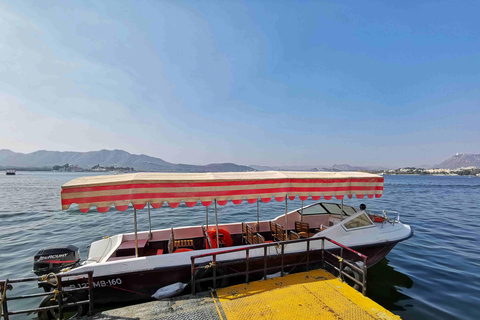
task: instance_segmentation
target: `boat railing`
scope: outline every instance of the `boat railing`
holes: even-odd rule
[[[400,215],[398,211],[388,210],[368,210],[367,213],[371,215],[371,214],[376,215],[374,214],[379,215],[379,214],[389,222],[393,223],[391,224],[399,223],[400,221]],[[393,219],[388,218],[388,215],[386,215],[390,213],[392,214],[396,214],[396,217]]]
[[[73,273],[66,275],[52,273],[44,276],[13,279],[0,280],[1,307],[0,310],[0,319],[9,320],[9,316],[23,314],[35,313],[57,309],[58,313],[58,319],[64,319],[65,313],[65,308],[74,307],[81,305],[88,305],[88,316],[92,315],[94,310],[93,301],[93,271],[87,271],[89,272]],[[7,291],[13,290],[12,284],[16,283],[33,282],[33,281],[42,282],[40,281],[47,282],[55,289],[52,291],[27,295],[7,296]],[[57,303],[48,306],[29,309],[10,311],[8,308],[8,301],[42,297],[44,296],[53,296],[51,300]],[[67,287],[62,286],[62,277],[84,276],[88,274],[88,284],[77,288]],[[72,293],[78,291],[88,291],[88,299],[86,300],[69,302],[68,298]],[[67,300],[63,301],[66,296]]]
[[[260,244],[197,255],[191,257],[191,293],[195,293],[197,283],[209,281],[213,283],[214,291],[218,280],[233,277],[245,276],[245,283],[249,283],[252,274],[258,274],[263,272],[263,280],[267,280],[269,270],[278,272],[280,268],[280,276],[283,277],[287,268],[294,268],[298,266],[306,266],[306,271],[310,270],[311,264],[320,263],[325,270],[328,266],[336,272],[338,277],[345,281],[349,279],[351,284],[361,289],[362,294],[366,295],[367,275],[367,256],[326,237],[313,237],[303,239]],[[306,245],[305,256],[299,261],[285,263],[285,257],[291,253],[285,253],[285,246],[304,242]],[[245,258],[221,261],[216,257],[239,252],[245,252]],[[213,273],[211,277],[201,277],[199,280],[196,275],[198,270],[211,268]],[[220,268],[227,268],[231,265],[237,265],[244,264],[244,270],[235,270],[229,268],[227,273],[218,275]],[[345,259],[346,252],[357,257],[362,263],[358,264],[352,261]],[[250,252],[257,249],[263,249],[263,255],[254,257],[250,257]],[[312,249],[311,242],[321,242],[321,249]],[[276,249],[277,254],[269,255],[267,249],[272,247]],[[268,263],[271,259],[280,259],[280,265],[276,264]],[[325,243],[326,241],[334,245],[334,248],[325,249]],[[359,279],[348,273],[348,267],[354,273],[360,275]],[[195,263],[200,259],[204,260],[211,256],[211,261],[207,262]],[[254,267],[260,264],[260,267]]]

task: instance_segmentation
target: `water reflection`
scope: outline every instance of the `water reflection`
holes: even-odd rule
[[[402,292],[402,288],[410,289],[413,285],[413,280],[407,275],[395,270],[393,266],[389,265],[389,260],[386,257],[374,266],[368,269],[367,282],[367,296],[369,297],[390,311],[406,311],[405,307],[409,307],[413,305],[404,302],[399,304],[398,302],[404,300],[411,300],[412,298]]]

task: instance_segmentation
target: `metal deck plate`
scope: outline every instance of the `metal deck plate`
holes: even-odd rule
[[[184,296],[106,311],[92,319],[144,319],[148,320],[159,319],[181,320],[186,319],[219,319],[223,320],[260,319],[401,319],[358,292],[329,273],[323,270],[315,270],[283,277],[253,282],[220,289],[214,295],[210,292]]]

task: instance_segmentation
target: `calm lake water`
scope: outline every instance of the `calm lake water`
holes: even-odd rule
[[[383,197],[379,199],[362,199],[369,209],[387,209],[399,211],[402,222],[411,225],[415,233],[414,237],[396,246],[386,259],[369,270],[368,277],[368,296],[404,319],[480,319],[480,177],[434,176],[385,176],[385,188]],[[32,276],[33,256],[40,248],[57,244],[73,244],[80,247],[82,258],[86,256],[88,244],[104,236],[133,231],[133,211],[118,212],[113,209],[107,213],[90,212],[81,214],[74,206],[66,212],[61,212],[60,195],[60,185],[86,173],[17,172],[17,176],[7,176],[2,172],[0,176],[0,279]],[[152,227],[162,228],[204,224],[205,210],[203,206],[188,208],[184,206],[174,209],[165,206],[157,210],[152,210]],[[237,207],[231,203],[219,209],[219,223],[256,220],[256,205],[245,202]],[[260,203],[260,219],[270,219],[284,213],[284,204],[273,201],[266,204]],[[26,301],[9,304],[10,309],[37,307],[38,301]],[[145,209],[139,212],[139,230],[148,230],[148,217]],[[15,295],[30,292],[32,287],[25,285],[16,285],[14,291]],[[288,203],[289,210],[301,206],[299,199]],[[354,198],[344,203],[358,207],[360,200]]]

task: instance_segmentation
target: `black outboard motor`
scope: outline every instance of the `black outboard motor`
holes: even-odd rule
[[[57,273],[66,268],[71,268],[75,267],[79,265],[80,257],[79,249],[75,246],[71,245],[58,245],[60,246],[50,247],[40,249],[34,257],[34,263],[33,270],[35,274],[39,276],[53,272],[53,273]]]

